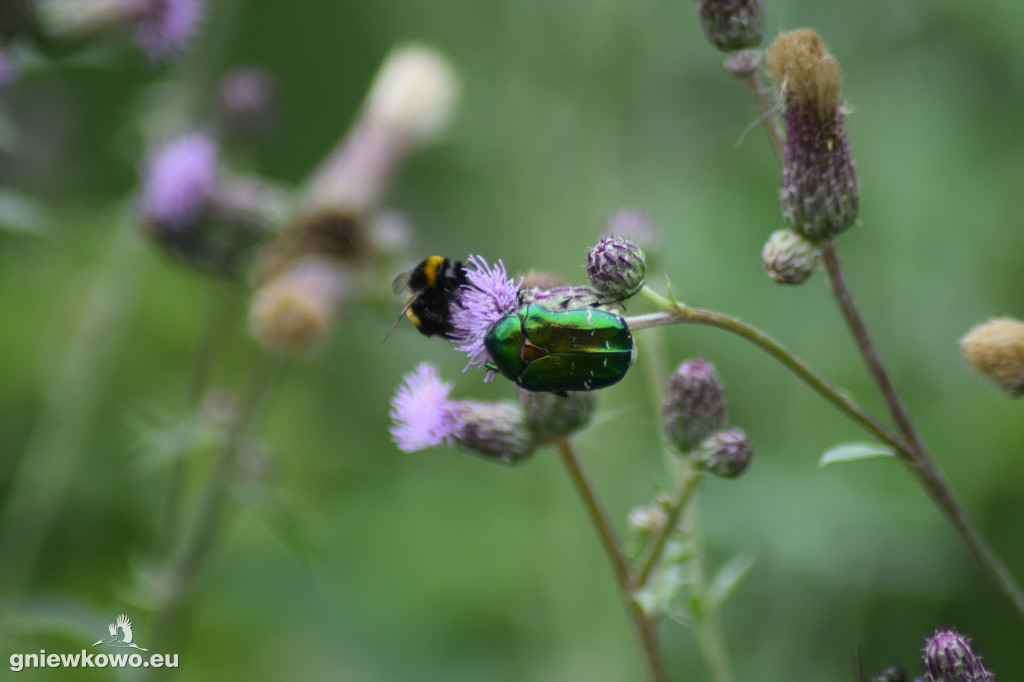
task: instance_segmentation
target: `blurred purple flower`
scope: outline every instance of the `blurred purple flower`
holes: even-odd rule
[[[498,320],[515,311],[518,306],[518,294],[521,282],[509,279],[503,263],[499,260],[492,268],[483,257],[473,255],[468,258],[465,273],[469,284],[461,287],[458,293],[457,304],[452,307],[452,321],[455,329],[452,338],[458,349],[470,357],[465,369],[474,366],[482,367],[489,360],[484,344],[484,338],[488,329]],[[488,373],[486,380],[490,379],[493,373]]]
[[[394,441],[403,452],[411,452],[448,442],[457,435],[463,424],[448,396],[452,387],[451,382],[442,382],[436,368],[428,363],[420,363],[412,373],[406,375],[391,402],[390,416],[393,422],[390,432]]]
[[[150,57],[154,62],[164,62],[173,60],[182,54],[194,33],[201,14],[200,0],[145,0],[139,24],[135,34],[135,41]]]
[[[191,133],[165,142],[149,156],[143,175],[142,204],[141,209],[145,222],[158,227],[176,229],[188,225],[200,216],[218,181],[218,150],[214,141],[205,133]]]

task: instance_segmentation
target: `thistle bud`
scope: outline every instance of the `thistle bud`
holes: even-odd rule
[[[994,682],[995,676],[986,669],[980,656],[976,654],[970,644],[971,639],[954,630],[937,630],[933,636],[927,640],[923,653],[923,659],[926,669],[925,682]]]
[[[1013,397],[1018,398],[1024,396],[1024,323],[1011,318],[998,318],[976,325],[961,341],[961,349],[968,364],[976,371],[990,378]]]
[[[643,251],[630,240],[618,237],[609,237],[600,240],[588,253],[587,270],[588,276],[593,287],[604,299],[619,300],[633,296],[643,287],[646,270],[646,263]]]
[[[811,29],[800,29],[779,35],[766,52],[766,62],[783,104],[786,129],[785,156],[780,194],[782,214],[792,229],[811,240],[832,239],[854,224],[859,208],[858,182],[844,127],[845,110],[840,99],[841,73],[838,64],[819,35]]]
[[[704,439],[725,425],[727,406],[723,385],[714,366],[701,357],[682,362],[671,377],[667,394],[662,405],[663,426],[668,440],[682,452],[689,452],[699,445]]]
[[[487,459],[509,464],[520,462],[530,457],[535,451],[537,442],[526,420],[522,410],[518,404],[505,401],[497,402],[461,401],[454,404],[454,410],[460,422],[460,428],[452,435],[456,444]]]
[[[764,271],[774,281],[781,284],[799,284],[808,279],[819,265],[821,254],[817,245],[791,230],[778,230],[770,235],[762,251],[762,263]]]
[[[692,461],[697,469],[706,471],[724,478],[735,478],[742,474],[748,467],[752,458],[753,452],[748,436],[740,429],[734,427],[729,429],[716,432],[703,441],[693,456]]]
[[[701,26],[706,37],[715,47],[722,51],[731,51],[754,47],[760,43],[763,34],[765,19],[765,9],[763,0],[698,0],[697,11]]]
[[[332,324],[346,289],[347,278],[343,269],[329,260],[310,256],[299,261],[258,288],[254,295],[250,317],[253,332],[262,345],[278,352],[298,352],[306,349],[326,336]]]
[[[552,393],[527,391],[520,389],[519,394],[520,403],[528,423],[542,440],[547,440],[567,436],[579,430],[588,423],[596,405],[596,397],[594,392],[571,392],[565,397],[556,395]]]

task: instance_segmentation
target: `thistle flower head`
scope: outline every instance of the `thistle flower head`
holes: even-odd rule
[[[729,429],[716,432],[704,440],[694,454],[691,460],[696,468],[703,470],[724,478],[735,478],[742,474],[748,467],[752,458],[753,452],[748,436],[741,429],[734,427]]]
[[[834,238],[854,224],[859,208],[859,186],[844,126],[844,111],[840,100],[841,74],[838,64],[819,35],[809,28],[781,34],[766,52],[766,61],[783,104],[786,129],[785,158],[780,196],[782,213],[792,229],[812,240]]]
[[[705,36],[714,46],[723,51],[731,51],[754,47],[760,43],[763,34],[765,19],[765,9],[763,0],[699,0],[697,7],[698,15]]]
[[[522,410],[517,403],[506,401],[492,402],[458,401],[453,408],[461,422],[461,426],[453,436],[456,445],[492,461],[511,464],[525,460],[534,453],[537,443],[535,435],[527,423]]]
[[[149,56],[155,62],[166,62],[178,58],[185,50],[194,33],[201,14],[200,0],[144,0],[138,25],[135,34],[135,41]]]
[[[608,300],[620,300],[633,296],[643,287],[646,270],[646,261],[643,251],[629,239],[613,236],[602,239],[588,251],[587,271],[590,282],[599,294]]]
[[[448,399],[452,386],[451,382],[442,382],[436,368],[428,363],[422,363],[412,372],[406,375],[391,402],[390,417],[393,423],[390,432],[399,449],[405,452],[412,452],[445,443],[449,443],[460,430],[462,423],[458,412],[453,409],[454,403]]]
[[[689,452],[698,446],[706,437],[725,426],[727,407],[723,385],[713,364],[700,357],[682,362],[671,377],[667,394],[662,405],[663,426],[668,440],[682,452]]]
[[[994,682],[994,676],[984,665],[981,657],[974,652],[969,638],[957,632],[955,628],[951,630],[937,630],[931,638],[927,639],[923,653],[923,659],[926,669],[925,682]]]
[[[968,364],[976,371],[990,378],[1014,398],[1024,397],[1024,322],[1009,318],[997,318],[974,326],[961,341],[961,349]]]
[[[581,429],[588,423],[596,405],[596,393],[575,391],[564,397],[552,393],[527,391],[519,389],[520,404],[525,415],[527,422],[540,437],[547,440],[567,436]]]
[[[520,283],[509,278],[503,264],[500,260],[492,267],[482,256],[471,255],[467,260],[464,270],[469,284],[462,286],[457,295],[456,305],[452,306],[452,322],[455,329],[452,337],[457,349],[467,354],[469,358],[466,369],[472,366],[482,367],[489,360],[484,344],[484,338],[488,329],[496,322],[517,309]]]
[[[218,149],[212,138],[203,133],[192,133],[167,141],[150,154],[143,170],[141,211],[144,221],[158,229],[179,229],[195,222],[201,217],[218,181]]]
[[[772,233],[762,249],[762,263],[764,271],[774,281],[781,284],[799,284],[807,280],[819,265],[821,255],[820,248],[814,243],[791,230],[784,229]]]

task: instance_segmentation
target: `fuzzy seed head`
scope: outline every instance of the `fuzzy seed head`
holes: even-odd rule
[[[981,657],[974,652],[969,638],[953,630],[937,630],[933,636],[927,640],[923,653],[923,659],[926,669],[925,682],[994,682],[995,677],[984,665]]]
[[[821,118],[827,120],[834,114],[840,103],[839,97],[842,78],[838,62],[830,53],[827,45],[814,29],[799,29],[780,34],[765,53],[767,66],[783,101],[794,99],[817,109]]]
[[[1011,318],[996,318],[975,326],[960,342],[964,357],[969,365],[976,371],[990,378],[1014,398],[1024,397],[1024,323]]]
[[[763,0],[699,0],[697,7],[698,15],[705,36],[718,50],[731,51],[754,47],[760,43],[763,34],[765,18],[765,9]]]
[[[620,300],[633,296],[643,287],[646,270],[646,260],[643,252],[638,246],[628,239],[614,236],[602,239],[588,252],[587,269],[588,276],[593,287],[605,300]]]
[[[671,377],[667,394],[662,405],[663,426],[668,440],[682,452],[693,451],[706,437],[725,426],[727,408],[724,387],[713,364],[700,357],[682,362]]]
[[[324,258],[308,257],[298,261],[255,291],[250,320],[253,332],[262,345],[272,350],[289,353],[302,351],[325,337],[331,327],[346,288],[346,275],[339,266]]]
[[[773,281],[782,284],[799,284],[807,280],[819,265],[821,253],[817,245],[791,230],[779,230],[771,234],[762,251],[762,261],[763,269]]]
[[[704,440],[694,455],[692,461],[696,468],[707,471],[715,475],[725,478],[735,478],[742,474],[748,467],[754,454],[748,437],[741,429],[734,427],[729,429],[716,432]]]
[[[458,98],[459,84],[455,71],[444,57],[434,50],[420,45],[410,45],[393,50],[382,65],[375,79],[366,104],[366,114],[369,119],[392,127],[413,141],[424,142],[439,134],[450,120]]]

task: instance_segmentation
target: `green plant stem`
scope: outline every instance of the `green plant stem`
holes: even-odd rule
[[[777,360],[825,399],[864,428],[895,448],[899,449],[904,447],[902,440],[892,435],[877,421],[809,366],[776,340],[752,326],[738,319],[721,313],[687,306],[673,302],[645,286],[639,294],[660,308],[664,312],[628,317],[627,322],[632,330],[646,327],[682,323],[693,323],[716,327],[737,335],[755,344]]]
[[[635,634],[642,651],[648,678],[652,682],[666,682],[667,678],[662,663],[655,625],[653,621],[632,597],[632,579],[611,524],[582,468],[571,441],[565,437],[554,441],[561,459],[578,493],[612,567]]]
[[[230,294],[223,282],[210,278],[206,283],[206,308],[187,389],[186,408],[193,417],[197,416],[202,406],[202,399],[209,381],[210,368],[218,345],[223,335],[229,308]],[[181,457],[177,457],[173,463],[169,474],[168,487],[162,521],[157,533],[156,556],[163,556],[172,549],[174,539],[180,531],[188,463]]]
[[[862,358],[885,403],[905,446],[897,449],[897,454],[922,485],[961,538],[993,586],[1016,612],[1024,620],[1024,593],[1001,560],[984,541],[957,500],[948,482],[926,448],[869,332],[846,280],[835,245],[826,241],[822,246],[823,261],[833,295]]]
[[[925,489],[979,564],[990,583],[1014,610],[1024,620],[1024,594],[1001,560],[983,540],[956,499],[940,471],[924,449],[912,428],[908,431],[914,438],[909,440],[907,434],[893,435],[855,403],[826,381],[811,368],[775,340],[750,325],[721,313],[689,307],[669,300],[645,286],[639,293],[663,310],[663,312],[627,318],[630,329],[684,322],[714,326],[738,335],[754,343],[779,361],[828,401],[867,430],[891,446]]]
[[[701,474],[690,469],[686,474],[677,497],[673,502],[663,528],[661,529],[642,564],[633,584],[634,590],[639,590],[646,586],[653,572],[659,564],[668,541],[676,531],[683,513],[698,487],[702,478]]]
[[[713,682],[732,682],[734,678],[722,633],[719,612],[720,603],[711,594],[707,565],[707,554],[705,549],[697,505],[693,505],[689,518],[689,536],[693,553],[694,571],[694,582],[692,587],[699,599],[700,609],[700,617],[697,624],[698,639],[704,661],[708,667],[710,678]],[[691,474],[700,479],[700,474]]]
[[[192,593],[201,568],[212,547],[213,542],[220,527],[231,484],[235,477],[237,460],[248,433],[265,402],[272,394],[282,370],[282,361],[277,358],[266,358],[258,369],[239,415],[231,429],[210,474],[191,523],[184,531],[181,541],[163,573],[158,592],[155,619],[154,638],[160,651],[175,651],[181,626],[182,614]]]

